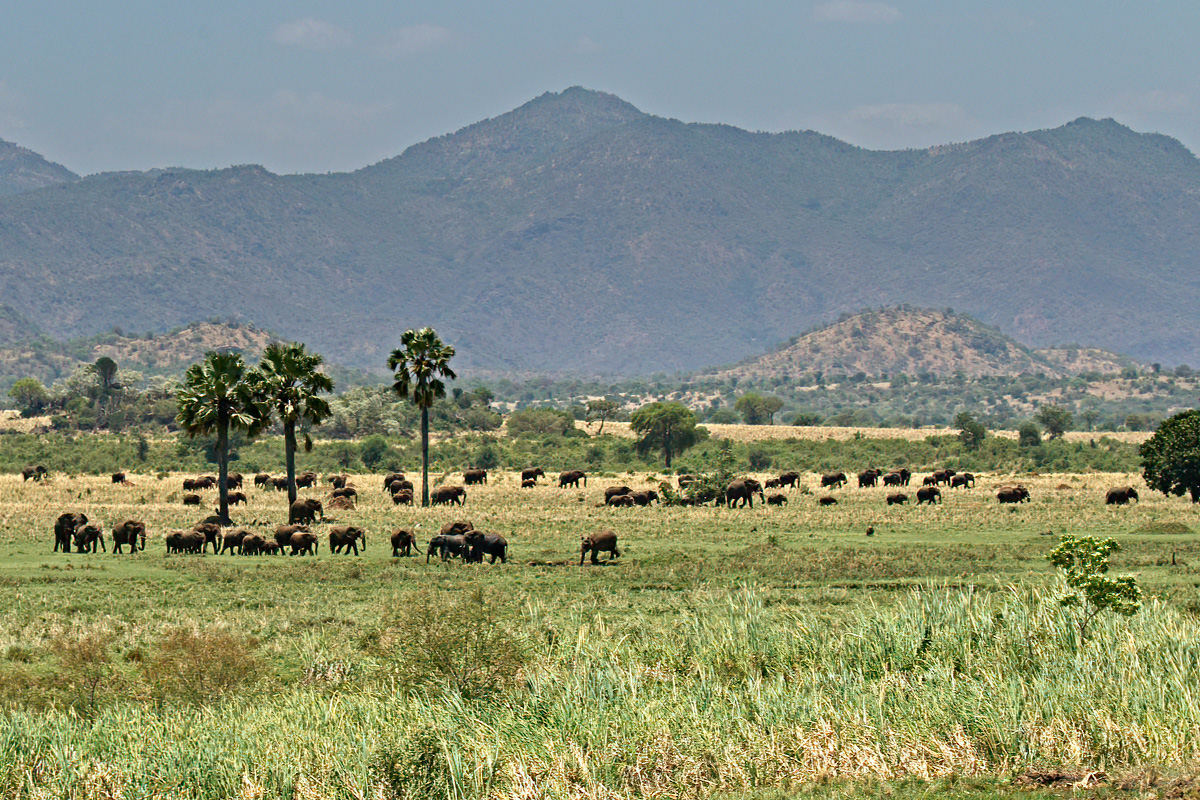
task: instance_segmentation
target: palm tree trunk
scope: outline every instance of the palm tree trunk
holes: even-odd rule
[[[218,431],[217,452],[219,473],[218,478],[219,502],[219,515],[222,525],[230,524],[228,512],[228,433],[229,421],[223,413],[218,419]]]
[[[296,449],[295,426],[295,421],[287,421],[284,426],[285,438],[285,456],[288,487],[289,504],[296,502],[298,493],[295,481],[295,453]]]
[[[421,419],[422,461],[422,503],[423,507],[429,507],[428,468],[428,448],[429,440],[428,419],[429,409],[423,405]]]

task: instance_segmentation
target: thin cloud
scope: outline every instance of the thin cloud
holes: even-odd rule
[[[437,50],[456,43],[458,37],[452,30],[443,26],[425,23],[397,28],[380,38],[374,49],[377,55],[386,58],[403,58]]]
[[[813,10],[813,18],[820,22],[832,22],[856,24],[888,24],[898,22],[902,17],[901,12],[894,6],[881,2],[869,2],[865,0],[834,0],[817,4]]]
[[[349,46],[353,40],[351,33],[347,30],[332,23],[311,18],[302,18],[280,24],[273,33],[272,38],[277,44],[300,47],[313,50],[329,50]]]
[[[1117,96],[1114,102],[1118,109],[1128,113],[1147,114],[1176,113],[1191,110],[1193,103],[1191,96],[1182,92],[1166,90],[1151,90],[1142,92],[1126,92]]]
[[[832,115],[807,115],[795,122],[865,148],[888,150],[910,148],[921,148],[976,138],[988,132],[980,121],[972,116],[960,105],[950,102],[928,102],[863,105]]]
[[[594,55],[603,52],[603,47],[590,37],[585,35],[577,39],[572,45],[571,52],[577,55]]]

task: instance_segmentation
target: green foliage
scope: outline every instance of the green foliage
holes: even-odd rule
[[[1073,416],[1070,411],[1058,405],[1052,404],[1046,404],[1039,407],[1035,418],[1046,431],[1048,436],[1053,439],[1061,438],[1065,432],[1071,428],[1073,421]]]
[[[362,463],[370,469],[377,470],[384,462],[390,447],[386,437],[376,434],[366,437],[359,445],[359,453]]]
[[[575,420],[569,413],[552,409],[536,408],[513,411],[507,418],[507,432],[513,436],[528,435],[538,436],[555,435],[560,436],[575,428]]]
[[[592,399],[587,402],[586,411],[586,418],[589,422],[598,420],[600,423],[595,435],[602,435],[605,421],[613,417],[620,410],[620,404],[615,401],[607,399]]]
[[[428,507],[429,503],[428,465],[429,461],[429,413],[436,400],[445,396],[445,386],[441,378],[454,380],[457,376],[448,364],[455,354],[454,347],[443,343],[432,328],[427,327],[419,330],[408,329],[401,336],[401,347],[392,351],[387,362],[388,368],[394,372],[393,392],[400,398],[410,400],[421,412],[422,506]]]
[[[747,393],[738,398],[735,404],[735,409],[741,416],[744,423],[751,425],[761,425],[772,424],[774,415],[783,407],[783,401],[773,396],[765,396],[755,393]]]
[[[954,425],[960,431],[959,440],[967,450],[977,450],[983,442],[987,435],[987,429],[968,412],[959,412],[955,418]]]
[[[795,415],[791,424],[794,426],[805,427],[813,427],[821,425],[823,421],[823,417],[818,413],[807,411],[801,411]]]
[[[1069,590],[1059,598],[1060,605],[1073,611],[1080,640],[1086,639],[1089,627],[1099,613],[1109,611],[1124,616],[1133,616],[1141,606],[1141,591],[1134,577],[1127,576],[1107,578],[1109,556],[1120,548],[1116,541],[1110,538],[1102,540],[1089,536],[1078,537],[1063,535],[1056,549],[1047,555],[1047,560],[1060,569]]]
[[[157,702],[176,701],[191,704],[206,704],[255,684],[263,677],[263,664],[256,654],[258,643],[254,640],[225,630],[196,630],[184,627],[178,627],[164,633],[154,653],[141,662],[142,677],[151,695]]]
[[[1144,481],[1151,489],[1176,496],[1188,492],[1193,503],[1200,502],[1200,410],[1192,410],[1178,414],[1163,422],[1158,429],[1140,448]]]
[[[761,471],[768,469],[773,464],[773,459],[770,452],[760,446],[751,446],[747,452],[747,463],[752,470]]]
[[[295,477],[296,428],[299,423],[309,427],[320,425],[332,413],[329,403],[321,395],[333,391],[333,381],[320,370],[323,363],[322,355],[308,353],[303,343],[276,343],[269,344],[264,351],[257,371],[251,379],[263,414],[258,427],[266,426],[269,415],[276,416],[284,430],[285,461],[289,500],[294,502],[297,496]],[[311,441],[306,433],[305,444],[306,452],[311,450]]]
[[[1018,428],[1018,442],[1021,447],[1034,447],[1040,445],[1042,441],[1039,427],[1033,421],[1023,421]]]
[[[24,417],[34,416],[42,412],[46,407],[49,401],[49,395],[42,383],[35,378],[27,377],[14,382],[7,395],[15,400]]]
[[[658,402],[641,407],[631,415],[630,422],[631,430],[638,435],[637,445],[638,453],[644,455],[653,450],[661,450],[666,467],[670,468],[674,455],[682,452],[707,436],[707,431],[697,427],[695,416],[692,411],[679,403],[666,403]]]

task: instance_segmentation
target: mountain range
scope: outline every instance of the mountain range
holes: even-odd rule
[[[430,324],[459,351],[455,364],[467,369],[639,373],[693,369],[755,356],[802,330],[859,309],[904,303],[961,310],[1035,347],[1078,341],[1149,361],[1200,363],[1200,162],[1173,138],[1135,132],[1111,120],[1080,119],[1051,130],[1006,134],[923,150],[869,151],[814,132],[754,133],[723,125],[685,123],[646,114],[613,95],[576,88],[540,96],[511,112],[414,146],[396,157],[348,174],[278,176],[254,165],[207,171],[176,168],[81,177],[18,147],[0,145],[0,303],[7,305],[0,332],[26,329],[66,340],[112,329],[159,331],[214,317],[240,320],[304,342],[331,360],[353,366],[380,366],[405,328]]]

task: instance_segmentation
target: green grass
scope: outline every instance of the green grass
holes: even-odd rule
[[[517,476],[504,472],[485,488],[471,487],[465,509],[396,509],[370,476],[357,477],[361,504],[334,516],[369,529],[364,555],[303,557],[165,556],[161,536],[206,514],[180,506],[180,477],[131,476],[135,487],[114,487],[105,479],[60,477],[46,487],[0,478],[0,652],[0,794],[102,796],[106,785],[132,797],[363,797],[384,790],[445,797],[674,797],[1013,796],[1013,775],[1040,764],[1121,774],[1147,765],[1181,771],[1200,761],[1200,625],[1195,602],[1200,553],[1195,534],[1140,533],[1171,522],[1200,530],[1192,505],[1144,492],[1142,504],[1117,510],[1102,505],[1103,488],[1132,479],[1118,474],[1024,477],[1035,500],[1018,508],[998,507],[989,487],[1012,476],[981,476],[978,490],[950,492],[940,508],[886,507],[883,490],[842,490],[836,508],[818,508],[814,496],[793,492],[787,509],[613,509],[596,506],[607,484],[648,485],[645,474],[590,480],[587,490],[517,489]],[[1077,642],[1053,601],[1054,577],[1043,557],[1066,532],[1117,537],[1116,571],[1137,574],[1151,601],[1135,618],[1104,620],[1091,641]],[[386,533],[416,524],[422,544],[445,521],[461,517],[508,537],[512,559],[496,566],[391,558]],[[66,510],[82,510],[107,525],[135,515],[152,528],[147,551],[136,556],[51,554],[53,519]],[[413,650],[397,645],[427,631],[423,647],[465,670],[505,664],[499,691],[444,691],[450,680],[413,683]],[[578,566],[578,537],[603,527],[619,532],[623,557],[610,566]],[[284,518],[284,497],[251,489],[251,506],[234,511],[238,524],[267,526]],[[520,651],[513,661],[477,634],[479,607]],[[180,630],[201,632],[193,664],[162,655]],[[92,661],[71,662],[82,642],[103,641]],[[89,699],[86,664],[103,673]]]

